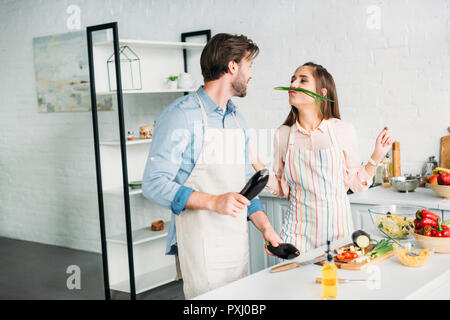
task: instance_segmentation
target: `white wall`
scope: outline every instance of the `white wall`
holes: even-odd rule
[[[401,155],[404,171],[418,173],[423,162],[431,155],[439,156],[439,136],[446,135],[450,117],[449,91],[450,85],[450,0],[421,1],[293,0],[208,0],[172,1],[78,0],[65,1],[47,0],[4,1],[0,2],[0,33],[2,41],[0,54],[0,236],[60,245],[100,252],[99,229],[91,113],[73,113],[39,114],[37,110],[32,44],[32,37],[68,32],[66,8],[73,3],[81,8],[81,29],[94,24],[118,21],[120,37],[146,40],[179,41],[181,32],[211,29],[213,34],[220,32],[245,34],[259,45],[261,52],[254,65],[254,76],[245,99],[235,99],[251,127],[258,129],[274,129],[280,125],[289,111],[286,94],[272,90],[275,86],[287,84],[296,67],[309,60],[324,65],[333,75],[337,85],[342,118],[352,123],[358,132],[361,159],[365,160],[370,155],[377,133],[387,124],[401,145]],[[139,99],[138,111],[127,113],[128,121],[152,124],[157,113],[176,96],[156,97],[149,107]],[[135,202],[132,220],[135,228],[145,226],[155,219],[166,215],[163,211],[142,199]],[[122,210],[108,209],[108,232],[124,231],[124,219]],[[380,9],[380,29],[369,29],[372,15],[366,11],[372,4]],[[115,125],[116,112],[102,114],[106,124]],[[107,209],[121,206],[112,202],[107,203]],[[269,156],[262,154],[263,160],[270,161]]]

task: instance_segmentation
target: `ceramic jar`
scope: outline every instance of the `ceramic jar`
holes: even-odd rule
[[[178,78],[178,88],[181,89],[190,89],[194,86],[194,82],[191,75],[188,73],[180,73],[179,77]]]

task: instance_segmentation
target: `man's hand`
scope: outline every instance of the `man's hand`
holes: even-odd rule
[[[262,233],[264,240],[270,242],[270,244],[274,247],[278,247],[282,242],[282,240],[277,233],[276,233],[271,225],[269,225],[264,229],[263,228]],[[275,256],[266,248],[265,244],[264,246],[265,251],[268,255]]]
[[[251,214],[249,218],[255,226],[262,234],[265,241],[269,241],[274,247],[278,247],[282,242],[281,238],[278,235],[273,228],[266,214],[262,211],[258,211]],[[265,252],[269,255],[274,256],[264,245]]]
[[[237,217],[239,213],[243,211],[246,206],[250,205],[250,201],[246,198],[240,194],[235,192],[231,192],[216,196],[215,195],[212,205],[212,210],[221,214],[230,215],[234,217]]]

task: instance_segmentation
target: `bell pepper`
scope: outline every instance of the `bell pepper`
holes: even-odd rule
[[[448,226],[441,224],[441,222],[439,218],[438,222],[436,235],[439,237],[450,237],[450,230]]]
[[[421,210],[417,210],[416,215],[417,221],[416,228],[422,228],[426,226],[427,225],[429,225],[433,227],[438,225],[438,220],[440,224],[440,217],[436,214],[432,212],[425,209]]]

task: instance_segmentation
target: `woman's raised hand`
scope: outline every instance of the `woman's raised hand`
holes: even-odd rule
[[[391,148],[394,141],[393,137],[389,134],[388,127],[386,126],[381,132],[378,136],[376,140],[375,147],[374,151],[372,155],[372,159],[378,163],[382,161],[382,160],[390,149]]]

